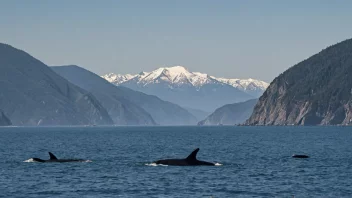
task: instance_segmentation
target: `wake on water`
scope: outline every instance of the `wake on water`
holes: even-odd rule
[[[152,163],[148,163],[144,165],[149,166],[167,166],[169,165],[160,164]],[[224,164],[216,163],[215,162],[215,166],[221,166]]]
[[[31,158],[29,159],[28,159],[22,162],[33,163],[31,162],[35,163],[38,161],[36,161],[32,158]],[[90,160],[87,160],[83,161],[78,161],[84,163],[93,162]]]
[[[169,166],[167,165],[159,164],[153,163],[149,163],[148,165],[148,163],[144,165],[149,166]]]
[[[158,166],[167,166],[169,165],[160,164],[152,163],[148,163],[144,165],[149,166],[155,166],[153,167]],[[31,159],[28,159],[22,162],[32,163],[36,163],[37,161],[36,162],[33,158],[29,158]],[[221,166],[224,164],[216,163],[215,162],[215,166]],[[91,160],[87,160],[85,161],[81,161],[84,163],[92,162]]]
[[[29,158],[31,159],[28,159],[22,162],[36,162],[32,159],[34,158]]]

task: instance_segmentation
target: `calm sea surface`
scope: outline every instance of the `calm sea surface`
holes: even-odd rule
[[[344,127],[57,127],[27,127],[6,127],[0,129],[0,197],[294,197],[352,197],[352,128]],[[184,158],[199,146],[198,159],[223,164],[219,166],[178,167],[172,166],[150,166],[154,160],[166,158]],[[80,158],[93,161],[82,163],[29,163],[24,161],[35,156],[47,160],[49,150],[59,158]],[[312,157],[307,159],[292,159],[291,154],[306,154]]]

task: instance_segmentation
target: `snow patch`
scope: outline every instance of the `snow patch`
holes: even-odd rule
[[[233,79],[221,78],[217,78],[213,76],[210,77],[212,78],[219,81],[220,82],[227,84],[240,89],[243,90],[262,90],[264,91],[269,85],[270,84],[263,81],[262,81],[250,78],[248,79]]]

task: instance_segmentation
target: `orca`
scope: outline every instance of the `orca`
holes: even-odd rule
[[[291,156],[293,157],[291,158],[309,158],[309,156],[307,155],[303,155],[295,154]]]
[[[202,165],[209,166],[215,166],[215,164],[214,163],[197,160],[197,158],[196,157],[199,150],[199,148],[196,148],[187,158],[181,159],[168,159],[160,160],[153,162],[156,164],[168,165],[177,166],[198,166]]]
[[[48,152],[50,157],[50,159],[49,160],[45,160],[38,158],[30,158],[35,162],[40,162],[44,163],[45,161],[45,163],[52,162],[50,163],[55,162],[59,163],[68,162],[85,162],[88,160],[78,159],[58,159],[55,155],[50,152]]]

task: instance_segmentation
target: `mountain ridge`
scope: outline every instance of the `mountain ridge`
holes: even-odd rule
[[[245,122],[251,115],[255,105],[257,103],[258,99],[252,99],[247,101],[238,103],[230,104],[225,105],[217,109],[211,114],[203,120],[198,123],[198,125],[232,125],[241,124]]]
[[[262,92],[270,85],[263,81],[250,78],[248,79],[240,79],[236,78],[232,79],[219,77],[211,76],[207,74],[199,72],[191,72],[183,66],[173,66],[171,67],[162,67],[152,71],[153,72],[141,72],[138,74],[119,74],[111,73],[101,76],[103,78],[116,85],[119,85],[131,80],[137,80],[138,83],[142,83],[145,85],[151,83],[159,77],[160,78],[161,74],[168,72],[170,78],[166,79],[173,84],[177,84],[181,79],[189,81],[193,86],[198,87],[202,86],[208,83],[222,83],[227,84],[246,92],[254,91],[261,90]]]
[[[84,90],[70,83],[65,79],[55,73],[46,65],[26,52],[15,48],[7,44],[0,44],[0,107],[6,115],[11,121],[13,125],[87,125],[91,124],[104,125],[112,124],[112,120],[108,115],[106,111],[94,97]]]

